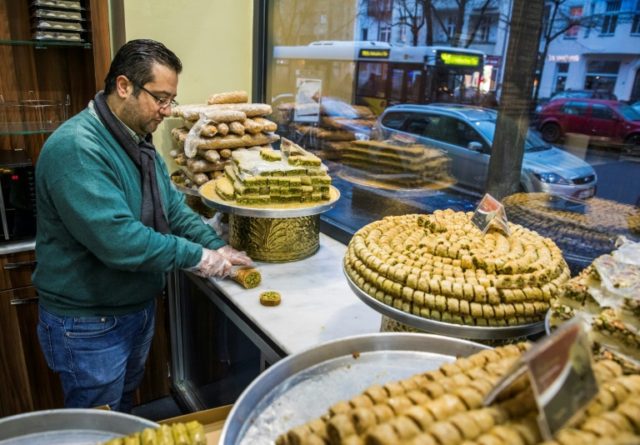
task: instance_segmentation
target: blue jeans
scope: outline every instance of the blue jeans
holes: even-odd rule
[[[56,315],[49,312],[40,305],[39,312],[40,316],[37,331],[41,347],[49,367],[60,376],[67,408],[88,408],[107,404],[112,410],[130,412],[133,401],[133,396],[143,377],[144,368],[154,333],[155,300],[149,306],[139,312],[118,316],[69,317]]]

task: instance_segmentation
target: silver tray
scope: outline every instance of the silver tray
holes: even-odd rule
[[[336,402],[350,398],[360,393],[373,384],[380,384],[405,378],[415,374],[435,369],[445,363],[452,362],[459,356],[467,356],[488,347],[467,341],[426,334],[380,333],[345,338],[320,345],[281,360],[261,374],[242,394],[235,404],[225,423],[219,443],[223,445],[271,445],[278,436],[292,428],[322,415]]]
[[[293,208],[289,207],[278,208],[265,205],[261,207],[255,206],[244,206],[236,203],[223,200],[216,195],[206,197],[204,193],[200,192],[203,202],[208,206],[223,212],[241,216],[264,218],[293,218],[310,216],[322,213],[332,209],[340,197],[340,192],[335,186],[330,186],[331,200],[324,202],[314,202],[306,204],[302,204],[298,207]]]
[[[94,445],[113,438],[134,433],[147,428],[159,428],[157,423],[131,415],[117,412],[94,409],[57,409],[26,413],[0,419],[0,445],[7,445]]]
[[[472,326],[443,322],[429,319],[411,314],[395,308],[379,301],[365,292],[356,285],[344,269],[343,270],[344,274],[350,287],[359,299],[372,308],[382,314],[395,320],[420,330],[436,334],[465,339],[478,340],[504,340],[534,335],[544,331],[544,321],[529,324],[500,327],[494,327]]]

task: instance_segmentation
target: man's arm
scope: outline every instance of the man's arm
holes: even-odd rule
[[[225,245],[224,241],[220,239],[212,227],[202,221],[201,217],[185,204],[185,198],[183,194],[176,189],[171,182],[164,162],[160,162],[163,173],[163,177],[158,179],[159,182],[164,180],[168,193],[167,200],[168,204],[167,213],[169,223],[172,233],[190,240],[210,249],[217,249]]]
[[[177,268],[189,268],[198,264],[202,255],[202,249],[200,245],[178,236],[162,234],[143,224],[131,211],[116,174],[104,164],[96,164],[89,167],[85,166],[69,169],[47,184],[49,196],[66,228],[78,242],[82,244],[106,265],[115,269],[149,271],[167,271]]]

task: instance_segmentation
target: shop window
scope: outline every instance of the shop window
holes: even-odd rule
[[[620,10],[621,2],[620,0],[610,0],[606,2],[606,11],[603,17],[603,19],[601,31],[601,35],[614,35],[618,21],[618,14]]]
[[[583,10],[583,6],[574,6],[569,9],[569,20],[575,24],[582,16]],[[579,29],[579,26],[576,24],[568,29],[565,33],[564,37],[567,38],[573,39],[577,37]]]
[[[620,61],[592,60],[587,63],[587,73],[585,79],[585,84],[584,88],[590,90],[597,90],[610,93],[613,93],[617,80],[620,65]]]
[[[566,87],[567,76],[568,76],[569,63],[556,63],[556,72],[555,77],[554,88],[553,93],[558,93],[556,92],[564,91]]]
[[[487,169],[472,152],[454,147],[467,147],[470,142],[481,142],[485,154],[490,154],[499,130],[500,110],[482,110],[459,103],[483,104],[478,86],[484,74],[497,88],[497,101],[503,104],[502,71],[521,68],[510,66],[505,53],[488,54],[472,49],[486,47],[478,44],[495,38],[497,16],[478,27],[472,45],[449,48],[446,42],[454,35],[457,13],[455,2],[432,2],[434,48],[423,51],[412,46],[412,36],[407,27],[405,46],[370,41],[396,42],[401,33],[398,27],[400,16],[392,6],[400,3],[390,0],[271,0],[275,10],[291,8],[288,21],[279,23],[270,16],[266,28],[279,38],[261,37],[268,43],[265,69],[254,71],[264,85],[266,98],[283,98],[271,101],[280,136],[287,137],[322,158],[342,196],[338,206],[322,215],[324,232],[343,240],[368,223],[394,213],[428,213],[445,208],[472,211],[485,191]],[[640,34],[640,10],[632,8],[638,0],[586,2],[571,0],[564,11],[576,19],[587,16],[599,19],[583,49],[574,51],[553,48],[553,54],[572,56],[581,52],[579,63],[562,58],[543,61],[545,94],[565,90],[562,108],[549,101],[550,120],[529,127],[523,162],[523,178],[527,169],[541,169],[538,179],[550,180],[536,189],[523,179],[522,185],[529,192],[568,190],[580,199],[595,191],[596,197],[635,208],[640,196],[640,163],[619,154],[629,136],[605,133],[614,127],[607,118],[630,119],[617,101],[607,107],[590,109],[605,92],[618,91],[622,102],[640,98],[640,75],[634,84],[637,68],[634,64],[623,70],[615,56],[600,54],[597,35],[616,33],[618,21],[635,34]],[[295,109],[296,83],[300,79],[322,80],[321,94],[342,105],[336,115],[330,115],[325,100],[316,128],[290,120],[291,109]],[[477,11],[468,7],[464,15],[465,40],[479,19]],[[589,246],[590,232],[576,242],[583,244],[582,257],[608,253]],[[545,227],[530,227],[557,241],[561,221]],[[508,26],[506,32],[517,32],[520,39],[535,39],[532,30]],[[423,144],[429,156],[443,153],[437,162],[415,154],[416,144]],[[367,15],[367,8],[373,13],[380,10],[392,13],[388,21]],[[416,45],[426,46],[424,27]],[[627,218],[620,218],[619,223],[628,234]],[[584,145],[576,158],[576,141]],[[574,28],[567,31],[567,37],[577,37]],[[324,45],[308,45],[315,40],[324,40]],[[369,146],[360,143],[368,139],[376,141]],[[575,139],[568,134],[580,134],[587,137]],[[309,30],[326,30],[312,36]],[[518,75],[529,76],[530,72],[519,71]],[[569,83],[569,75],[579,83]],[[409,149],[394,150],[394,145]],[[300,8],[293,14],[294,3]],[[615,88],[623,83],[629,88]],[[543,128],[545,122],[555,123]],[[562,38],[553,42],[561,45]]]

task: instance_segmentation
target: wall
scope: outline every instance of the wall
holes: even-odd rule
[[[195,103],[203,103],[211,93],[239,89],[251,92],[252,66],[252,50],[253,0],[136,0],[123,2],[126,40],[141,38],[151,38],[162,42],[179,56],[183,64],[183,71],[179,79],[177,102],[182,104]],[[177,119],[167,119],[154,134],[154,141],[160,152],[166,155],[171,148],[170,129],[177,125]]]

